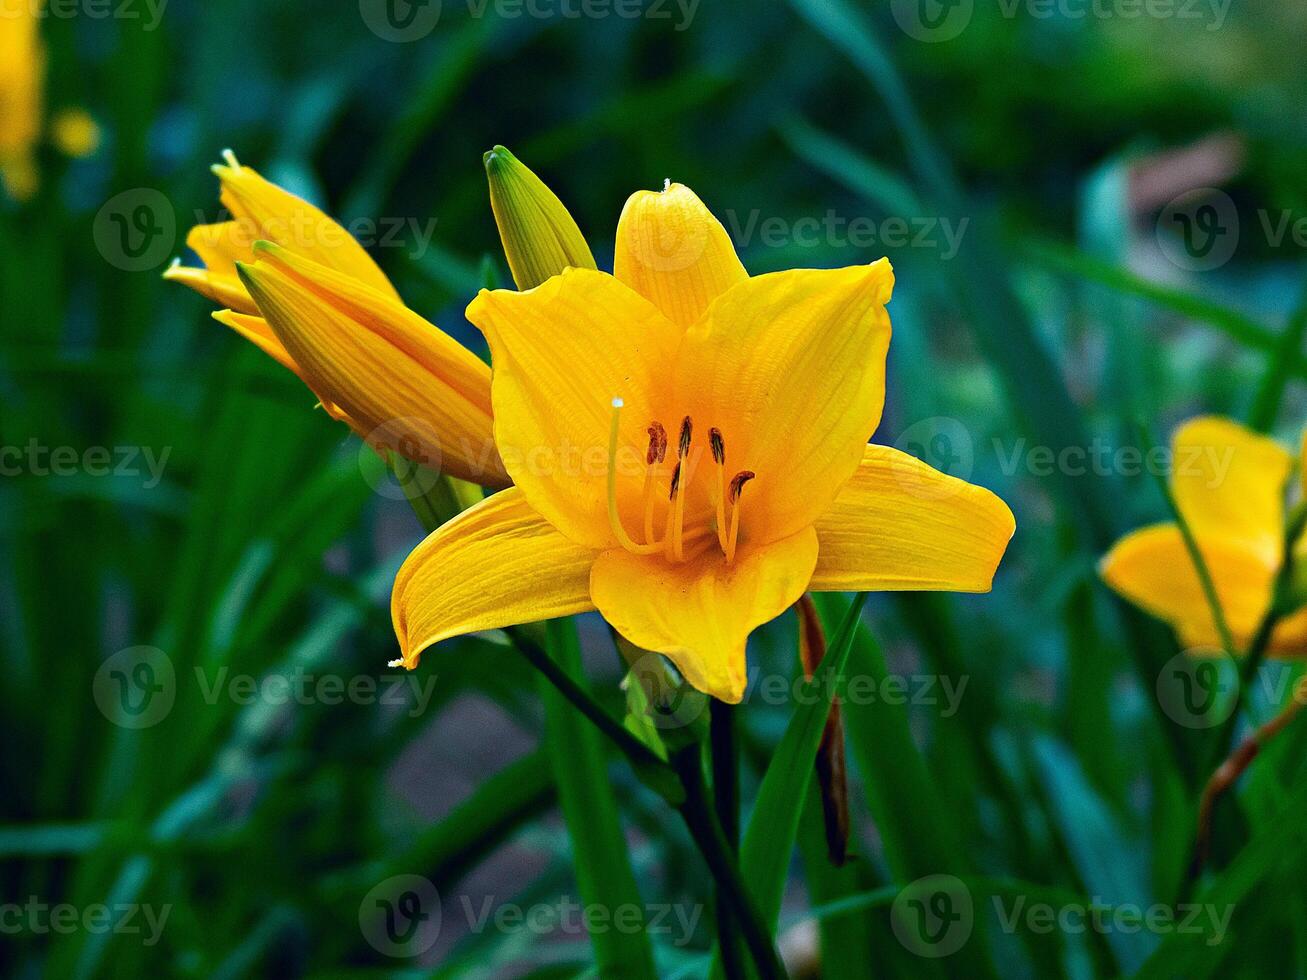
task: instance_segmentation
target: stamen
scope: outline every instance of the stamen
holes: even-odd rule
[[[672,475],[669,500],[671,504],[669,514],[672,519],[672,526],[670,540],[673,558],[678,562],[683,561],[683,542],[684,502],[685,494],[681,492],[682,461],[678,461]]]
[[[688,454],[691,443],[692,433],[692,421],[691,417],[687,415],[683,420],[681,426],[678,443],[678,459],[684,459]]]
[[[668,443],[666,430],[659,422],[653,421],[647,430],[650,438],[647,453],[647,464],[651,466],[661,463],[665,459]]]
[[[724,553],[727,546],[727,531],[725,515],[725,454],[724,439],[721,432],[718,428],[712,427],[709,438],[712,455],[717,468],[717,487],[715,504],[716,510],[716,530],[719,543]]]
[[[755,477],[755,472],[745,470],[739,473],[731,479],[729,491],[731,506],[730,528],[726,548],[726,558],[728,563],[732,563],[737,548],[741,506],[740,500],[744,486]]]
[[[655,544],[653,525],[654,484],[656,468],[665,459],[667,450],[667,432],[659,422],[655,421],[646,429],[650,437],[646,457],[646,469],[642,496],[643,502],[643,522],[645,544]]]
[[[725,458],[724,440],[721,432],[718,428],[714,427],[710,429],[709,439],[711,451],[714,461],[719,464],[724,464]]]
[[[638,545],[628,534],[623,526],[617,504],[616,461],[619,433],[620,413],[625,404],[621,398],[614,398],[612,402],[612,412],[609,437],[607,483],[608,495],[608,512],[611,528],[620,545],[625,549],[636,554],[654,554],[662,546],[657,544]]]

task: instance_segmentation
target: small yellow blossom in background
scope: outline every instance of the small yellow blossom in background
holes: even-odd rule
[[[0,180],[9,196],[22,202],[34,195],[40,183],[35,154],[40,135],[43,110],[43,87],[46,57],[39,31],[39,7],[31,0],[0,0]]]
[[[1278,443],[1228,419],[1209,416],[1186,421],[1173,435],[1171,489],[1178,509],[1193,533],[1235,643],[1243,651],[1272,605],[1275,580],[1283,559],[1286,500],[1295,459]],[[1104,558],[1099,571],[1108,585],[1135,605],[1172,625],[1185,646],[1196,650],[1221,648],[1221,636],[1179,527],[1171,522],[1142,528],[1123,537]],[[1269,651],[1283,655],[1307,653],[1307,613],[1307,609],[1282,619],[1271,636]]]
[[[58,111],[51,122],[50,129],[51,138],[57,148],[67,156],[79,159],[92,155],[97,151],[101,143],[101,132],[99,126],[86,110],[78,108],[69,108]]]
[[[492,348],[495,440],[515,485],[474,506],[429,536],[406,561],[397,578],[391,609],[405,667],[414,668],[424,648],[450,636],[597,609],[632,645],[666,655],[693,686],[723,701],[740,702],[746,686],[745,645],[751,630],[786,611],[806,590],[907,590],[986,591],[1015,528],[1011,511],[995,494],[943,474],[897,450],[869,444],[882,410],[893,273],[887,261],[833,270],[798,269],[750,278],[722,226],[690,189],[669,182],[661,192],[633,194],[618,223],[614,275],[573,267],[526,292],[483,291],[466,311]]]
[[[221,202],[231,214],[230,220],[191,228],[186,244],[202,259],[202,268],[173,263],[163,277],[182,283],[227,308],[213,315],[301,378],[332,417],[347,423],[368,443],[473,483],[499,488],[509,484],[491,435],[490,369],[470,351],[404,305],[393,285],[359,242],[317,207],[267,180],[227,151],[224,163],[213,168],[221,183]]]

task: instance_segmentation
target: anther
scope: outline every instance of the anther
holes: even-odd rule
[[[757,476],[754,472],[745,470],[739,473],[730,481],[730,500],[734,504],[739,498],[745,485]]]
[[[682,469],[682,464],[679,460],[674,469],[671,480],[669,496],[669,501],[675,501],[678,495]]]
[[[731,507],[730,528],[725,549],[727,562],[733,562],[738,540],[741,507],[740,500],[744,486],[756,477],[754,472],[745,470],[735,475],[730,482],[729,493]]]
[[[647,428],[649,440],[646,456],[646,469],[642,496],[643,504],[643,518],[644,540],[647,545],[655,544],[653,525],[654,488],[656,467],[663,462],[666,456],[668,442],[666,430],[656,419]]]
[[[720,465],[725,463],[725,455],[724,440],[721,432],[718,428],[714,427],[710,429],[709,439],[713,460]]]
[[[666,456],[668,443],[666,430],[659,422],[654,421],[647,428],[649,439],[647,454],[647,465],[652,466],[662,462]]]
[[[692,419],[687,415],[683,420],[681,425],[678,444],[678,458],[685,458],[688,454],[691,443],[692,433]]]

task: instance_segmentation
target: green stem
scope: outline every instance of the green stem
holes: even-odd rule
[[[1294,548],[1307,522],[1307,507],[1300,505],[1291,516],[1282,545],[1281,562],[1274,581],[1270,606],[1252,639],[1242,661],[1239,679],[1231,712],[1210,750],[1203,772],[1209,772],[1215,763],[1228,749],[1248,687],[1253,681],[1269,650],[1275,629],[1288,610],[1285,603],[1292,584],[1295,563]]]
[[[729,905],[732,915],[738,923],[761,980],[776,980],[787,976],[759,910],[749,894],[721,824],[710,802],[703,775],[700,746],[692,745],[673,753],[672,764],[685,790],[685,799],[679,810],[696,845],[704,857],[723,897]]]
[[[1260,432],[1268,432],[1274,425],[1288,381],[1301,354],[1304,335],[1307,331],[1307,288],[1269,355],[1267,368],[1255,398],[1250,415],[1250,425]]]
[[[638,767],[651,770],[668,769],[668,765],[646,745],[609,714],[565,671],[549,655],[537,642],[519,628],[508,628],[506,632],[517,650],[574,706],[620,749]]]
[[[739,824],[739,750],[736,727],[736,713],[732,705],[712,698],[710,705],[710,732],[715,810],[728,845],[733,853],[738,854]],[[730,980],[745,976],[738,924],[720,883],[717,888],[716,906],[719,942],[724,970]]]
[[[1294,549],[1307,524],[1307,504],[1300,504],[1291,515],[1283,541],[1281,562],[1272,587],[1271,603],[1260,623],[1244,655],[1230,713],[1206,753],[1200,773],[1211,773],[1228,750],[1236,727],[1247,689],[1253,681],[1269,650],[1275,629],[1288,610],[1287,601],[1294,573]],[[1201,865],[1194,860],[1182,882],[1179,901],[1187,901],[1197,883]],[[1196,831],[1194,850],[1199,846],[1199,839]]]
[[[1154,475],[1167,507],[1179,529],[1187,551],[1195,570],[1222,643],[1223,650],[1233,661],[1238,654],[1235,642],[1208,567],[1189,524],[1177,503],[1164,475],[1160,470],[1155,470]],[[1156,445],[1146,425],[1138,421],[1140,448],[1146,458],[1150,457]]]

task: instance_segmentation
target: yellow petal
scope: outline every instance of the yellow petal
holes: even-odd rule
[[[887,259],[870,265],[831,270],[793,270],[750,278],[717,298],[702,321],[687,331],[677,362],[676,404],[693,417],[696,432],[716,426],[724,436],[726,473],[748,470],[757,474],[742,499],[741,540],[777,540],[815,522],[860,464],[867,441],[877,427],[884,400],[885,359],[890,338],[890,321],[885,309],[894,279]]]
[[[28,201],[36,192],[41,181],[35,155],[44,111],[44,78],[46,55],[39,28],[43,12],[39,4],[28,0],[0,0],[0,182],[15,201]]]
[[[1228,419],[1208,416],[1192,419],[1178,428],[1172,439],[1173,457],[1172,488],[1177,505],[1197,538],[1216,535],[1244,540],[1268,561],[1278,561],[1282,545],[1285,489],[1292,469],[1292,457],[1280,444]]]
[[[254,344],[282,365],[304,380],[304,376],[302,371],[262,317],[248,315],[228,309],[215,312],[211,314],[214,319],[228,327]]]
[[[213,169],[221,181],[221,201],[241,225],[247,238],[271,241],[315,262],[353,277],[393,300],[400,298],[388,279],[364,249],[348,231],[313,205],[260,176],[254,169],[240,164],[228,150],[226,165],[216,165]]]
[[[74,107],[60,110],[51,121],[51,138],[62,153],[73,158],[84,158],[95,153],[101,144],[102,136],[99,126],[91,115],[83,109]]]
[[[410,554],[399,571],[392,595],[392,617],[405,668],[414,669],[424,649],[448,637],[584,612],[593,609],[589,596],[589,576],[595,552],[575,545],[558,533],[529,506],[519,489],[509,488],[480,502],[433,532]]]
[[[467,318],[486,334],[492,353],[495,437],[509,474],[537,510],[574,541],[601,549],[613,543],[607,512],[607,455],[613,398],[624,399],[621,440],[624,449],[636,448],[642,461],[647,438],[643,430],[655,416],[653,405],[662,403],[680,333],[651,304],[607,274],[591,270],[570,269],[528,292],[482,291],[467,309]],[[624,497],[638,495],[644,467],[620,467]]]
[[[163,274],[163,279],[181,283],[221,306],[251,316],[258,316],[257,306],[237,276],[228,277],[205,269],[173,264]]]
[[[942,473],[911,456],[888,447],[869,445],[854,477],[842,488],[829,510],[818,519],[819,557],[810,588],[821,591],[924,590],[986,593],[1016,526],[1009,506],[988,490]]]
[[[1270,655],[1280,657],[1297,657],[1307,654],[1307,609],[1303,609],[1284,618],[1274,630],[1269,648]]]
[[[1177,525],[1161,523],[1135,531],[1120,539],[1102,561],[1099,571],[1106,583],[1125,598],[1151,614],[1172,624],[1189,646],[1220,646],[1220,638],[1197,574]],[[1229,627],[1239,645],[1244,645],[1255,631],[1270,602],[1275,563],[1268,562],[1258,549],[1242,539],[1210,536],[1199,538],[1199,547],[1208,568]]]
[[[515,283],[519,289],[531,289],[569,267],[593,269],[597,267],[590,249],[575,221],[559,199],[540,178],[504,147],[498,145],[483,156],[488,182],[492,208],[503,246]]]
[[[276,246],[259,243],[260,262],[240,268],[245,281],[267,321],[314,392],[342,409],[367,441],[454,476],[488,486],[506,486],[508,481],[492,441],[488,367],[446,334],[400,304],[347,276],[311,262]]]
[[[670,320],[685,329],[700,319],[714,298],[748,277],[723,226],[690,188],[670,182],[662,192],[638,191],[627,200],[618,223],[614,262],[614,276],[655,304]]]
[[[804,593],[818,556],[817,534],[810,527],[790,537],[769,543],[743,546],[729,565],[714,544],[683,563],[670,563],[657,556],[638,556],[617,548],[603,552],[595,563],[589,586],[595,606],[617,631],[637,646],[666,655],[694,687],[725,702],[739,703],[746,687],[746,643],[750,631],[781,614]]]

